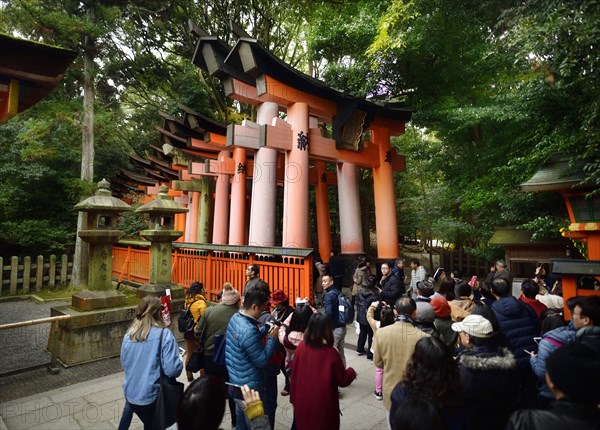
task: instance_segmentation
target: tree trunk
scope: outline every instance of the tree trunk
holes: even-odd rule
[[[95,89],[94,85],[95,69],[94,56],[95,58],[95,39],[91,35],[85,36],[84,47],[84,84],[83,88],[84,92],[84,116],[82,130],[82,144],[81,179],[92,183],[94,179],[94,109]],[[76,287],[87,288],[87,277],[89,261],[89,245],[77,236],[74,256],[72,284]],[[77,227],[77,231],[80,231],[84,226],[87,219],[87,214],[79,212]],[[94,22],[94,8],[90,4],[87,14],[89,22]]]

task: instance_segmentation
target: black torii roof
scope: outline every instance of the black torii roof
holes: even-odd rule
[[[376,116],[406,122],[410,120],[414,109],[395,102],[374,102],[331,88],[323,82],[297,70],[286,63],[261,46],[256,39],[245,37],[240,37],[233,48],[226,53],[228,46],[216,37],[207,35],[200,35],[193,58],[195,64],[212,75],[222,80],[231,77],[256,87],[256,78],[265,73],[283,83],[310,94],[336,102],[338,106],[338,111],[346,109],[348,105],[367,112],[367,122],[371,120]]]

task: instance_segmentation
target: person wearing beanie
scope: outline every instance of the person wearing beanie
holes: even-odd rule
[[[437,296],[432,299],[430,303],[433,309],[435,317],[434,322],[433,321],[435,327],[440,334],[443,341],[450,350],[456,345],[458,335],[453,329],[452,331],[451,309],[445,297],[441,296]]]
[[[470,412],[466,417],[464,429],[469,430],[483,429],[488,430],[502,430],[509,418],[511,413],[516,409],[519,392],[519,383],[515,358],[511,351],[506,348],[498,348],[497,337],[501,335],[493,330],[492,322],[480,315],[473,314],[465,317],[463,321],[453,323],[451,327],[459,336],[460,342],[464,349],[457,358],[462,383],[464,390],[464,404],[469,408]]]
[[[202,315],[196,327],[196,334],[201,343],[200,337],[204,329],[204,362],[205,366],[204,371],[205,374],[215,376],[229,383],[229,377],[227,371],[226,366],[220,364],[216,364],[212,361],[215,345],[215,336],[224,335],[226,331],[228,324],[233,315],[237,313],[241,302],[241,297],[238,291],[232,288],[224,288],[221,298],[221,302],[215,306],[209,307]],[[235,404],[233,399],[229,399],[229,404],[232,420],[232,427],[236,426]]]
[[[600,354],[592,346],[579,342],[575,342],[558,349],[549,356],[546,362],[546,382],[556,399],[547,410],[521,410],[513,413],[506,427],[507,430],[550,430],[567,429],[588,430],[600,428],[600,410],[598,406],[600,402],[600,371],[599,373]]]
[[[432,336],[441,341],[443,341],[442,337],[435,327],[434,323],[435,317],[435,313],[430,303],[420,301],[422,302],[416,302],[417,311],[416,309],[415,327],[416,327]]]

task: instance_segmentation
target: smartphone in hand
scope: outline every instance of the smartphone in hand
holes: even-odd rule
[[[469,286],[470,284],[471,288],[474,288],[477,281],[477,275],[473,275],[470,281],[469,282]]]
[[[225,382],[225,383],[227,390],[227,397],[230,398],[236,399],[243,400],[243,395],[241,390],[241,386]]]

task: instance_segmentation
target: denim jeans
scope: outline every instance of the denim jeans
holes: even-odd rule
[[[124,407],[119,423],[118,430],[128,430],[130,426],[133,416],[133,411],[129,403],[125,398],[125,403]]]
[[[152,430],[153,426],[153,422],[155,411],[155,403],[152,403],[148,405],[138,405],[130,404],[132,411],[137,415],[144,425],[144,430]]]

